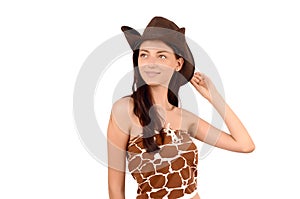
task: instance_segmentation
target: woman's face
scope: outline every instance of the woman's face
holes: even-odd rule
[[[144,81],[149,85],[163,85],[167,87],[172,76],[175,70],[177,71],[180,70],[184,62],[183,58],[179,58],[177,59],[172,48],[167,45],[163,42],[158,40],[147,40],[142,43],[140,47],[138,59],[138,65],[140,73]]]

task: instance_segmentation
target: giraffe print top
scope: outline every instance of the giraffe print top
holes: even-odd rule
[[[127,147],[127,152],[128,168],[131,174],[138,184],[137,196],[136,199],[147,199],[151,198],[160,199],[174,199],[176,198],[189,199],[195,195],[197,191],[197,175],[198,153],[197,147],[193,142],[187,131],[181,130],[174,130],[170,128],[170,123],[168,123],[167,128],[162,128],[161,132],[155,131],[154,139],[160,148],[160,150],[156,153],[148,153],[143,145],[142,134],[140,134],[129,141]]]

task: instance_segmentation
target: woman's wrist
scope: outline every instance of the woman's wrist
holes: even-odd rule
[[[213,95],[209,101],[214,108],[215,108],[222,118],[226,117],[225,116],[226,109],[226,105],[227,105],[223,97],[217,92]]]
[[[214,106],[215,106],[219,103],[222,102],[223,104],[224,99],[220,94],[220,93],[216,91],[212,93],[210,93],[210,97],[206,99],[213,105]]]

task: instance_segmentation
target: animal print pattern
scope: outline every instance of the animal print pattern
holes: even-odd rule
[[[160,148],[159,152],[153,153],[148,153],[143,145],[142,134],[135,137],[128,142],[127,149],[128,168],[131,174],[138,184],[137,199],[147,199],[151,198],[160,199],[190,198],[197,192],[197,175],[198,153],[197,147],[193,142],[187,131],[183,130],[174,130],[170,128],[170,123],[168,123],[167,128],[162,128],[161,132],[155,131],[154,139]]]

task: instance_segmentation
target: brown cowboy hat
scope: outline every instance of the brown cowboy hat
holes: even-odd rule
[[[184,76],[185,80],[184,82],[181,82],[181,85],[185,84],[192,78],[194,73],[195,67],[193,56],[187,44],[185,37],[185,28],[180,28],[173,22],[165,18],[161,17],[154,17],[149,23],[145,29],[142,36],[139,32],[132,28],[127,26],[122,26],[121,29],[123,31],[126,38],[130,46],[133,51],[138,49],[141,43],[146,40],[160,40],[164,42],[168,45],[180,56],[185,60],[183,66],[179,72]]]

